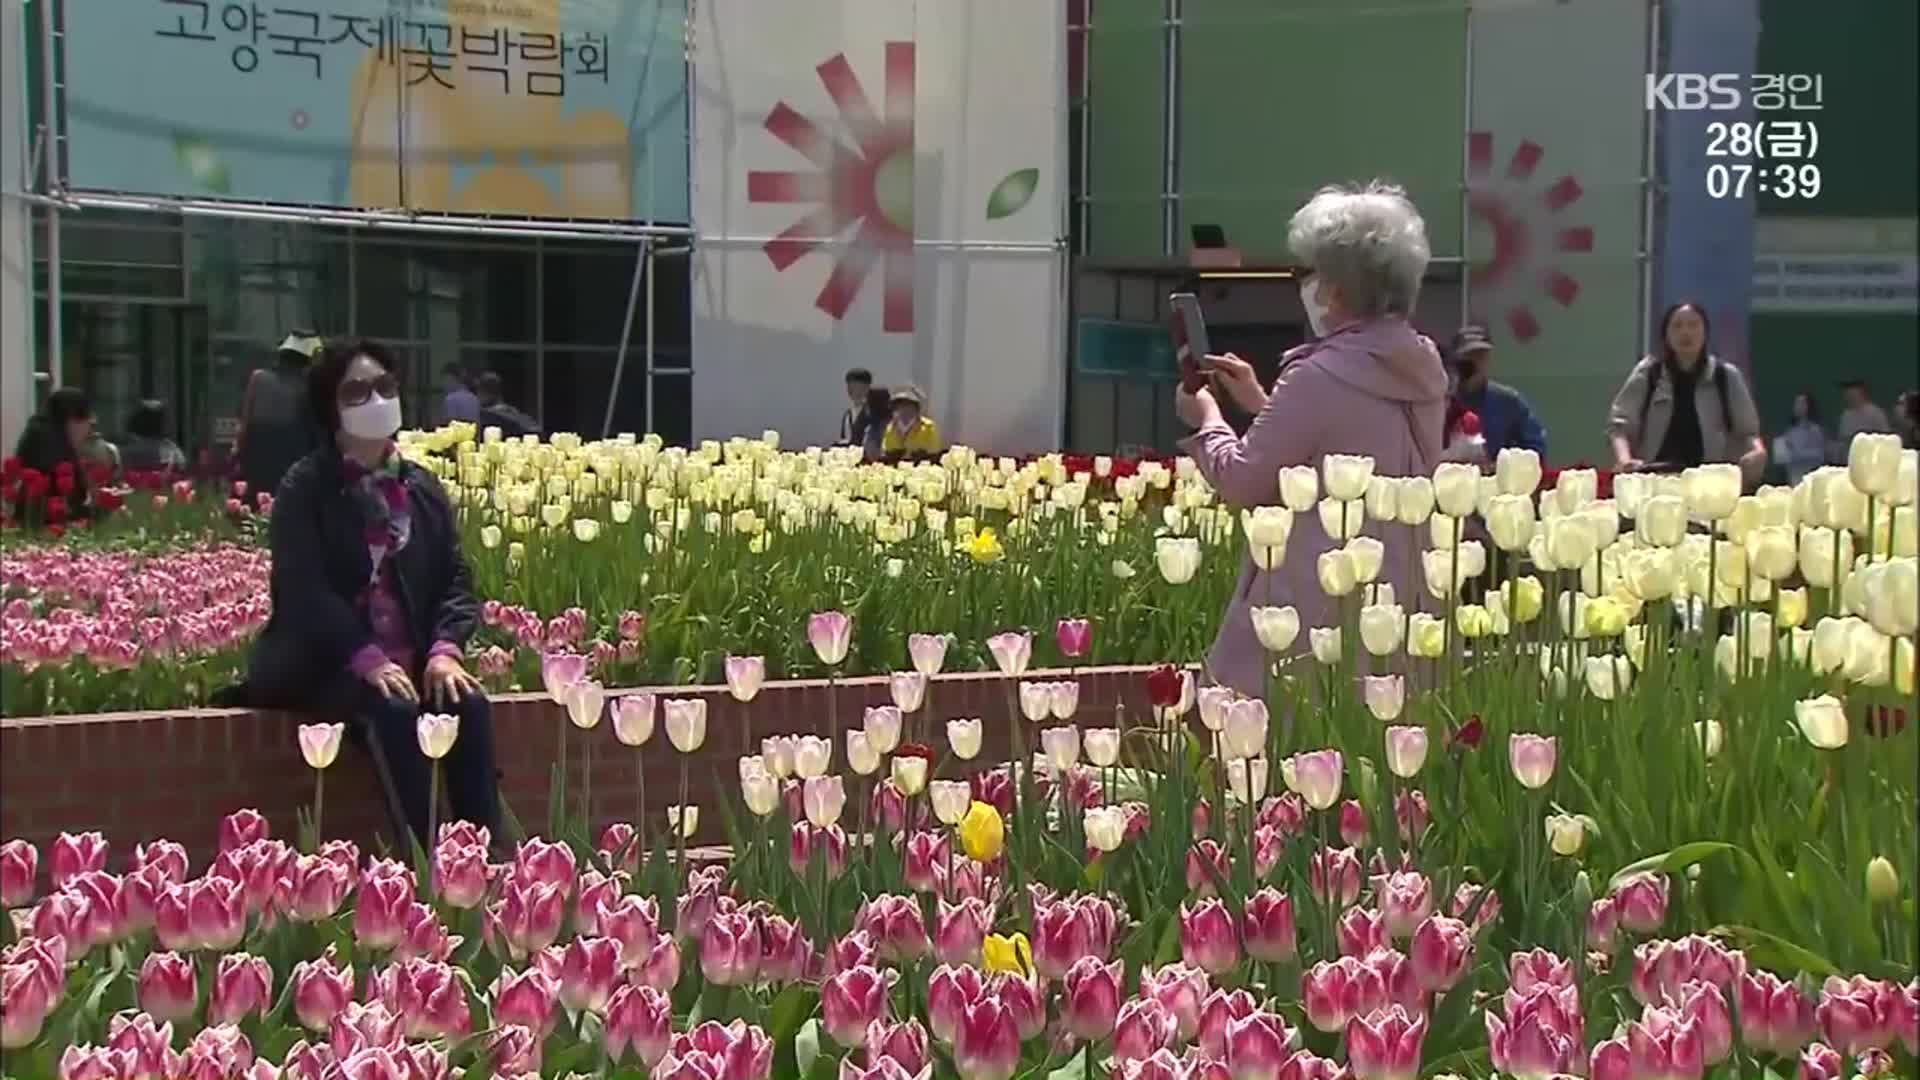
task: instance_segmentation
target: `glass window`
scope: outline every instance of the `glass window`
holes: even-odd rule
[[[620,344],[621,320],[629,301],[639,246],[636,241],[591,246],[548,247],[546,256],[544,290],[546,341],[615,348]],[[689,264],[684,255],[655,258],[655,343],[685,344],[688,340]],[[636,301],[630,341],[640,343],[645,335],[645,294]]]
[[[602,433],[617,357],[616,349],[550,349],[545,352],[544,389],[541,418],[547,432],[570,431],[591,439]],[[613,414],[612,432],[645,432],[647,380],[644,357],[630,348]]]
[[[691,441],[691,375],[661,374],[653,378],[654,408],[654,429],[668,445],[689,445]]]

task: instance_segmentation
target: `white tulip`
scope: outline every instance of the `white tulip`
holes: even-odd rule
[[[1550,849],[1560,857],[1574,857],[1584,848],[1586,829],[1585,819],[1578,816],[1555,813],[1545,816],[1545,830]]]
[[[1329,498],[1321,501],[1316,507],[1323,530],[1329,538],[1337,542],[1343,542],[1359,535],[1364,527],[1366,520],[1365,506],[1359,501],[1342,501]]]
[[[1841,674],[1852,683],[1870,686],[1883,686],[1889,682],[1891,674],[1891,654],[1892,640],[1865,620],[1849,624],[1847,656]]]
[[[983,722],[978,718],[958,718],[947,721],[947,732],[950,748],[957,759],[965,761],[973,760],[981,750],[983,738]]]
[[[970,809],[972,800],[971,787],[966,781],[948,780],[933,780],[928,784],[929,798],[936,819],[948,826],[956,825]]]
[[[1822,695],[1796,702],[1794,706],[1795,721],[1809,743],[1818,749],[1829,750],[1841,748],[1847,744],[1849,736],[1848,720],[1841,702],[1831,695]]]
[[[1391,655],[1400,648],[1405,630],[1406,616],[1403,608],[1398,604],[1373,604],[1362,607],[1359,615],[1358,628],[1363,646],[1370,655],[1381,657]]]
[[[1342,659],[1341,630],[1338,626],[1329,628],[1309,628],[1310,649],[1316,661],[1329,665],[1337,663]]]
[[[1396,486],[1396,518],[1402,525],[1417,526],[1426,522],[1433,512],[1436,500],[1431,479],[1425,476],[1413,476],[1398,479]]]
[[[1082,735],[1083,749],[1090,763],[1101,768],[1114,766],[1119,760],[1121,742],[1121,732],[1116,728],[1086,729]]]
[[[1598,479],[1597,472],[1592,469],[1565,469],[1558,474],[1553,494],[1559,513],[1564,515],[1573,513],[1596,497]]]
[[[1257,638],[1268,653],[1283,654],[1290,648],[1297,637],[1300,627],[1297,611],[1293,606],[1275,607],[1255,606],[1250,609],[1250,619]]]
[[[1396,776],[1405,779],[1410,779],[1417,775],[1423,766],[1429,750],[1429,737],[1424,727],[1404,725],[1387,727],[1385,734],[1385,758],[1390,771]]]
[[[762,741],[762,757],[769,772],[775,777],[782,780],[793,777],[796,736],[790,735],[764,737]]]
[[[1395,478],[1376,475],[1370,480],[1363,499],[1364,505],[1369,518],[1376,521],[1389,522],[1397,520],[1397,504],[1398,484]]]
[[[1916,559],[1910,556],[1875,564],[1862,574],[1862,587],[1866,593],[1865,618],[1881,634],[1891,637],[1911,636],[1915,634],[1920,597],[1916,593]]]
[[[667,807],[667,817],[670,833],[689,839],[697,833],[699,820],[699,807],[695,805],[682,806],[677,804]]]
[[[1079,684],[1071,680],[1061,680],[1049,684],[1050,716],[1057,720],[1070,720],[1077,711],[1079,692]]]
[[[613,705],[613,727],[616,737],[622,744],[636,748],[645,745],[653,733],[655,722],[656,698],[650,693],[624,695],[616,699]]]
[[[1383,676],[1367,676],[1362,679],[1362,695],[1364,704],[1376,719],[1389,722],[1398,719],[1405,705],[1405,680],[1397,675]]]
[[[1587,656],[1584,667],[1585,681],[1590,693],[1601,700],[1610,701],[1625,693],[1631,684],[1633,668],[1630,658],[1624,655]]]
[[[1531,496],[1538,487],[1543,475],[1542,465],[1538,454],[1535,450],[1509,447],[1501,450],[1496,458],[1494,475],[1502,494]]]
[[[1695,737],[1702,749],[1704,757],[1708,760],[1714,759],[1720,752],[1724,743],[1724,727],[1714,719],[1694,723]]]
[[[916,671],[897,671],[889,674],[889,688],[894,707],[903,713],[911,713],[919,710],[924,701],[928,680],[927,676]]]
[[[780,782],[765,770],[764,765],[760,765],[750,774],[743,768],[741,779],[743,801],[751,813],[758,817],[765,818],[771,816],[780,805]],[[743,763],[749,760],[759,761],[755,758],[742,758]]]
[[[846,757],[849,768],[858,775],[867,776],[877,772],[881,764],[881,755],[873,746],[867,734],[863,730],[851,729],[846,732]]]
[[[1882,500],[1888,504],[1900,507],[1914,506],[1920,499],[1920,449],[1911,449],[1902,450],[1897,467],[1895,481],[1892,487],[1881,495]]]
[[[1802,528],[1799,537],[1799,566],[1802,575],[1809,585],[1822,588],[1831,588],[1834,583],[1834,567],[1836,560],[1842,568],[1851,566],[1853,559],[1852,533],[1825,527]],[[1835,552],[1836,542],[1839,549],[1837,561]]]
[[[1374,472],[1375,464],[1373,458],[1362,455],[1327,454],[1322,463],[1323,477],[1328,498],[1344,501],[1361,499]]]
[[[1863,493],[1876,498],[1893,490],[1897,483],[1902,445],[1898,434],[1862,432],[1854,436],[1848,450],[1847,475],[1853,486]]]
[[[1049,716],[1051,709],[1049,684],[1044,682],[1022,681],[1018,687],[1018,701],[1022,715],[1030,722],[1038,722],[1044,720]]]
[[[1318,474],[1311,465],[1296,465],[1279,469],[1278,484],[1282,503],[1288,509],[1297,513],[1311,509],[1319,498]]]
[[[910,798],[921,793],[927,786],[929,770],[929,763],[926,758],[915,755],[895,756],[892,762],[892,779],[895,786],[906,796]]]
[[[318,770],[325,770],[336,760],[343,739],[345,727],[343,723],[300,724],[297,733],[297,741],[304,760],[309,767]]]
[[[1229,794],[1243,803],[1250,805],[1255,804],[1265,797],[1268,781],[1268,762],[1263,756],[1229,760],[1226,764],[1226,777]]]
[[[1055,770],[1063,772],[1078,762],[1080,749],[1078,728],[1070,726],[1043,729],[1040,734],[1040,744],[1042,752]]]
[[[845,805],[846,797],[844,783],[841,777],[836,775],[810,778],[805,782],[802,791],[803,808],[808,821],[818,828],[825,828],[837,822]]]
[[[1201,550],[1197,539],[1189,537],[1159,537],[1155,543],[1156,564],[1164,580],[1170,584],[1180,585],[1191,581],[1197,572],[1201,561]]]
[[[794,772],[802,781],[825,775],[831,763],[832,745],[828,738],[812,735],[802,735],[794,738]]]
[[[1691,513],[1710,521],[1718,521],[1730,515],[1741,493],[1742,479],[1739,466],[1730,463],[1718,462],[1692,467],[1681,473],[1686,502]]]
[[[1748,567],[1755,576],[1770,582],[1780,581],[1793,573],[1798,563],[1795,530],[1787,526],[1763,525],[1752,529],[1747,533],[1744,546]]]
[[[436,760],[443,758],[449,753],[456,741],[459,733],[460,719],[457,714],[427,714],[420,715],[416,722],[417,741],[422,754],[429,759]]]
[[[1497,547],[1506,552],[1525,550],[1535,534],[1536,526],[1531,496],[1515,494],[1496,495],[1490,502],[1485,517],[1489,535]]]
[[[1328,596],[1341,597],[1352,593],[1357,584],[1357,572],[1351,556],[1345,550],[1334,550],[1321,553],[1317,561],[1317,574],[1320,587]]]
[[[704,699],[667,700],[663,705],[664,723],[670,741],[679,752],[692,753],[703,745],[706,734],[707,704]]]
[[[1547,546],[1554,563],[1561,568],[1579,568],[1592,558],[1597,549],[1592,531],[1578,517],[1564,517],[1553,520],[1547,527]]]
[[[1445,623],[1440,617],[1424,612],[1414,612],[1409,619],[1407,649],[1409,655],[1418,658],[1436,659],[1443,655],[1445,650]]]
[[[1384,545],[1377,537],[1359,536],[1348,541],[1344,548],[1354,567],[1356,583],[1365,584],[1374,581],[1381,571],[1384,558]]]
[[[1438,511],[1457,518],[1467,516],[1474,512],[1477,496],[1480,473],[1476,466],[1459,462],[1443,462],[1436,467],[1433,476],[1433,487]]]
[[[1083,815],[1083,825],[1088,844],[1097,851],[1105,853],[1117,850],[1124,841],[1129,813],[1123,808],[1115,806],[1086,808]]]
[[[577,729],[590,730],[598,726],[605,712],[605,689],[597,680],[583,679],[564,688],[562,692],[565,699],[565,705],[570,721]]]
[[[1226,711],[1224,728],[1222,732],[1222,752],[1227,759],[1255,757],[1263,753],[1269,728],[1269,716],[1265,703],[1256,699],[1243,699],[1232,702]]]

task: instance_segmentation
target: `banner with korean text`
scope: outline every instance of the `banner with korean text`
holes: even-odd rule
[[[847,406],[842,377],[849,367],[867,368],[881,387],[916,386],[947,439],[1004,454],[1058,447],[1064,418],[1065,28],[1058,6],[1022,0],[820,0],[802,5],[711,0],[697,5],[692,29],[694,290],[693,431],[706,439],[778,429],[788,445],[832,442]]]
[[[685,0],[280,0],[246,3],[211,0],[88,0],[65,5],[66,113],[71,188],[168,196],[459,213],[684,223],[687,219]]]

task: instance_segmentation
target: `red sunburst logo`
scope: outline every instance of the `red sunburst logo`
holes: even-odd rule
[[[1494,136],[1489,131],[1470,132],[1468,146],[1470,216],[1483,227],[1490,254],[1472,264],[1469,279],[1474,308],[1484,303],[1496,310],[1516,341],[1527,341],[1539,335],[1540,324],[1528,302],[1541,291],[1565,308],[1575,303],[1581,285],[1559,266],[1559,255],[1592,252],[1594,232],[1590,226],[1570,224],[1571,209],[1583,192],[1574,176],[1564,175],[1543,188],[1533,177],[1546,152],[1534,141],[1523,139],[1513,150],[1502,173],[1493,170]]]
[[[913,194],[915,47],[912,42],[887,42],[885,48],[883,112],[877,115],[845,54],[836,54],[815,69],[856,147],[849,148],[785,102],[776,103],[763,124],[770,133],[814,164],[815,172],[749,171],[747,200],[757,203],[808,203],[815,207],[763,246],[775,270],[784,271],[810,252],[853,228],[852,236],[839,246],[835,261],[815,305],[835,319],[843,319],[877,260],[882,264],[882,327],[885,332],[910,333],[913,329]]]

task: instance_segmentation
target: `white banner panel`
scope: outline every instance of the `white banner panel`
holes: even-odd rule
[[[744,0],[710,0],[695,7],[693,159],[694,291],[693,429],[696,439],[779,430],[787,446],[829,442],[846,406],[842,376],[847,367],[867,367],[880,385],[916,384],[948,437],[999,453],[1055,448],[1064,417],[1065,26],[1056,6],[1017,0],[977,0],[967,3],[832,0],[774,5]]]

